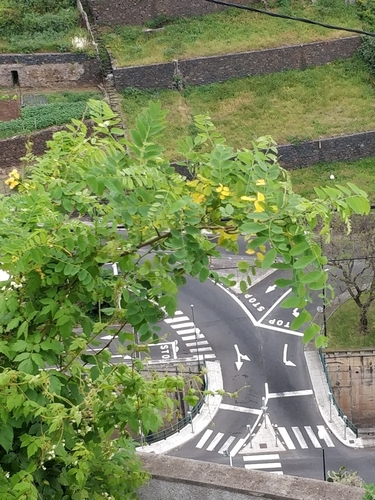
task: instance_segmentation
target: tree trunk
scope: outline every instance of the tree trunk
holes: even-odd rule
[[[362,335],[366,335],[369,333],[368,326],[368,316],[367,318],[368,312],[368,307],[366,306],[362,306],[360,314],[360,319],[359,326],[360,332]]]

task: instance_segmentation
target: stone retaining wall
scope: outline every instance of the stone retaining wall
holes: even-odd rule
[[[94,86],[98,84],[102,81],[101,72],[101,65],[99,59],[95,57],[90,57],[82,53],[51,53],[47,54],[0,54],[0,87],[4,87],[9,88],[19,84],[21,88],[77,88],[88,86]]]
[[[177,17],[197,16],[219,11],[228,8],[202,0],[104,0],[87,0],[88,5],[94,20],[98,24],[121,25],[139,25],[158,16]],[[236,3],[244,5],[253,3],[248,0],[236,0]]]
[[[375,157],[375,131],[371,131],[360,133],[337,137],[305,142],[297,145],[287,144],[278,146],[279,158],[280,164],[285,168],[290,169],[301,168],[313,165],[317,163],[340,161],[353,161],[368,157]],[[19,158],[25,155],[25,142],[29,136],[34,145],[33,150],[34,154],[38,156],[43,154],[45,150],[45,142],[51,138],[54,131],[61,129],[61,127],[54,127],[45,130],[32,133],[28,136],[19,136],[12,138],[0,140],[0,156],[1,160],[0,172],[0,176],[12,169],[20,164]],[[184,175],[187,175],[187,170],[181,166],[176,166],[177,171]]]
[[[271,474],[266,472],[247,470],[242,467],[235,467],[174,457],[140,453],[146,469],[152,474],[149,484],[141,488],[139,495],[140,500],[174,500],[178,499],[201,500],[261,500],[362,500],[364,492],[362,488],[345,486],[337,483],[332,483],[305,478]],[[242,460],[242,456],[236,456],[237,460]]]
[[[142,89],[155,88],[175,88],[177,84],[192,85],[199,85],[225,81],[229,79],[273,73],[288,70],[303,70],[309,67],[323,65],[338,59],[346,59],[352,57],[361,42],[359,37],[355,36],[341,39],[263,50],[197,58],[142,66],[116,67],[116,62],[112,61],[114,79],[116,90],[120,91],[128,87],[133,87]]]
[[[375,349],[369,348],[360,350],[325,350],[325,358],[333,392],[335,397],[341,408],[351,421],[358,427],[374,427],[375,422]]]

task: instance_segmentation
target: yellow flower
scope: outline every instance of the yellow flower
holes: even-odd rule
[[[19,186],[19,182],[17,180],[13,180],[9,185],[10,189],[14,189],[18,184]]]
[[[17,170],[18,169],[14,169],[10,172],[9,176],[14,178],[15,179],[19,180],[20,178],[20,176]]]
[[[203,194],[195,192],[192,196],[194,202],[197,203],[201,203],[205,201],[206,200],[206,196]]]
[[[259,179],[256,181],[256,185],[259,186],[264,186],[266,183],[265,179]]]
[[[261,253],[259,252],[258,251],[256,255],[259,261],[263,261],[264,259],[264,255]]]
[[[256,197],[242,196],[240,200],[254,202],[255,210],[255,212],[263,212],[264,210],[263,206],[260,203],[264,201],[265,200],[265,196],[262,193],[258,192]]]
[[[216,192],[220,193],[220,199],[225,199],[225,197],[232,195],[228,187],[221,184],[218,185],[220,186],[216,188]]]
[[[247,249],[245,253],[250,254],[248,255],[252,255],[256,252],[255,251],[251,249]]]

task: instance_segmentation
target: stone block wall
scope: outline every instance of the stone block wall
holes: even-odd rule
[[[374,166],[375,164],[375,131],[367,132],[319,140],[305,142],[298,145],[287,144],[278,146],[279,158],[280,164],[285,168],[290,169],[301,168],[313,165],[317,163],[339,161],[352,161],[368,157],[374,157]],[[24,145],[28,136],[18,136],[14,138],[4,139],[0,140],[0,156],[1,160],[0,177],[6,172],[20,164],[19,158],[25,154],[25,149]],[[34,144],[33,151],[35,155],[42,155],[45,150],[45,143],[52,137],[52,133],[61,128],[56,127],[40,131],[34,132],[29,136]],[[176,165],[175,168],[183,175],[188,175],[187,169]]]
[[[358,427],[375,427],[375,349],[365,349],[358,351],[325,351],[327,367],[334,395],[341,408],[351,421]]]
[[[139,25],[158,16],[178,17],[197,16],[219,11],[227,8],[202,0],[104,0],[87,0],[88,5],[92,16],[97,24],[120,25]],[[248,0],[237,0],[236,3],[243,5],[253,3]]]
[[[178,499],[201,500],[257,500],[261,499],[270,500],[362,500],[364,492],[361,488],[351,487],[336,483],[332,483],[299,477],[271,474],[266,472],[249,470],[242,468],[161,455],[156,455],[145,453],[140,453],[145,467],[151,474],[151,479],[148,485],[142,487],[139,493],[140,500],[174,500]]]
[[[51,53],[49,54],[0,54],[0,87],[10,88],[18,84],[23,88],[49,88],[53,89],[60,88],[78,88],[97,85],[102,81],[101,70],[101,65],[99,59],[95,57],[89,57],[85,54],[79,53]]]
[[[306,69],[307,67],[323,65],[338,59],[344,59],[352,57],[361,42],[359,37],[355,36],[341,39],[263,50],[197,58],[172,62],[154,64],[145,66],[116,67],[115,61],[112,62],[116,90],[120,91],[127,87],[133,87],[142,89],[155,88],[173,88],[176,84],[176,76],[186,85],[199,85],[220,82],[233,78],[237,78],[267,74],[288,70]]]

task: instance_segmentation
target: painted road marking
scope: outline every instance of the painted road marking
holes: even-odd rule
[[[182,337],[183,333],[177,332],[185,342],[187,341],[199,339],[203,339],[206,337],[202,334],[187,336],[183,336]]]
[[[237,438],[233,436],[230,436],[221,447],[218,451],[219,454],[221,454],[225,451],[223,450],[228,450],[233,441]]]
[[[174,329],[177,329],[190,327],[194,327],[194,323],[192,322],[186,322],[184,323],[173,324],[169,325]]]
[[[289,289],[275,302],[267,312],[263,315],[259,321],[260,324],[277,306],[292,290],[293,289]]]
[[[171,324],[180,322],[185,321],[189,321],[190,319],[189,317],[185,316],[176,316],[178,317],[168,318],[164,319],[164,320],[167,324]]]
[[[207,451],[213,451],[215,447],[216,447],[224,435],[224,434],[219,432],[214,438],[210,444],[207,448]]]
[[[312,395],[314,391],[310,390],[301,390],[299,391],[289,391],[277,393],[269,393],[269,398],[289,397],[300,396]]]
[[[243,364],[243,361],[240,360],[243,360],[250,361],[250,358],[246,355],[240,353],[239,349],[237,344],[234,344],[234,348],[237,354],[237,360],[235,363],[235,365],[238,371],[240,370]]]
[[[231,455],[233,458],[244,445],[246,441],[247,440],[242,438],[238,440],[238,441],[231,451]]]
[[[213,432],[213,430],[209,430],[211,429],[207,430],[206,431],[198,443],[197,442],[196,448],[202,448]]]
[[[262,413],[262,410],[258,409],[254,409],[245,407],[238,406],[222,403],[219,408],[222,409],[226,410],[230,410],[239,412],[248,413],[252,414],[259,415]]]
[[[335,446],[330,437],[328,433],[323,425],[318,425],[317,427],[318,431],[318,435],[319,439],[324,440],[328,447],[333,447]]]
[[[210,347],[202,347],[197,349],[195,348],[189,348],[190,352],[195,353],[198,351],[198,352],[211,351],[212,351],[212,348]]]
[[[205,354],[203,355],[204,359],[204,360],[211,359],[217,358],[216,357],[216,355],[214,354]]]
[[[292,450],[296,449],[296,448],[287,431],[285,427],[278,427],[278,430],[284,441],[288,449]]]
[[[196,333],[196,332],[198,333],[201,331],[197,328],[190,328],[186,329],[182,329],[177,331],[178,334],[180,335]]]
[[[292,430],[299,444],[302,449],[307,449],[308,447],[308,446],[302,434],[302,433],[298,427],[292,427]]]
[[[110,340],[118,338],[118,336],[116,335],[106,335],[101,337],[100,336],[100,340]]]
[[[312,443],[315,448],[321,448],[321,445],[312,430],[311,426],[305,426],[306,433],[307,433]]]
[[[203,345],[207,345],[208,343],[208,341],[206,340],[204,341],[200,341],[189,343],[191,342],[187,343],[186,344],[187,348],[188,347]],[[184,340],[186,340],[185,338]]]
[[[248,469],[252,470],[257,469],[268,469],[281,468],[282,466],[280,462],[277,462],[273,463],[261,463],[249,464],[245,464],[245,468]]]
[[[265,455],[248,456],[244,456],[243,459],[244,461],[248,461],[267,460],[279,460],[280,458],[279,454],[263,454]]]
[[[287,360],[287,356],[288,344],[286,344],[284,345],[283,356],[283,363],[287,366],[297,367],[296,366],[296,364],[289,360]]]
[[[259,322],[255,326],[273,331],[281,332],[284,333],[295,336],[303,337],[303,333],[296,331],[268,325],[263,324]]]

